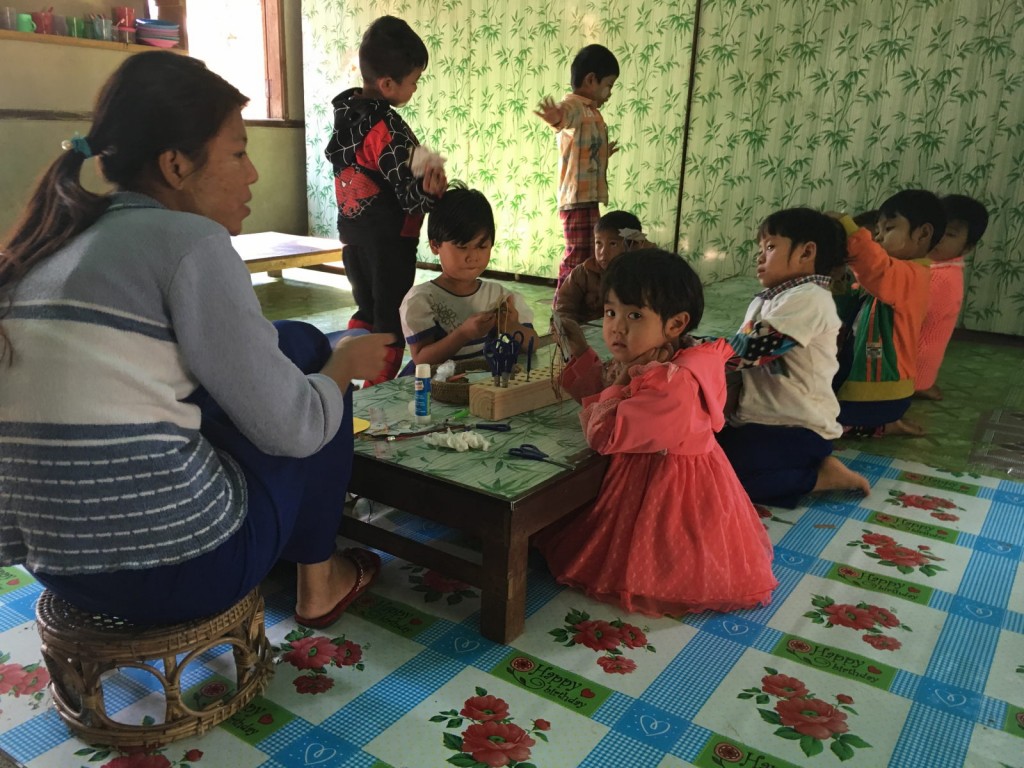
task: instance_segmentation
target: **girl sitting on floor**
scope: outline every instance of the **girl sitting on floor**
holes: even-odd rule
[[[603,336],[613,359],[604,365],[572,322],[566,323],[566,343],[573,355],[562,377],[562,386],[584,404],[580,419],[591,448],[612,456],[596,503],[580,515],[542,531],[537,542],[557,580],[628,611],[654,615],[748,608],[768,603],[776,582],[771,569],[772,547],[755,510],[713,435],[723,424],[722,411],[726,393],[724,365],[734,352],[725,340],[696,346],[684,334],[698,324],[703,311],[703,290],[697,275],[681,257],[659,249],[623,253],[607,267],[603,284],[604,303]]]

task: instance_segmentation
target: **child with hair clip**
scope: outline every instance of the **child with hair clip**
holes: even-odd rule
[[[625,610],[655,616],[713,610],[728,611],[767,604],[777,583],[771,571],[772,547],[762,523],[713,434],[724,425],[722,411],[726,393],[724,365],[734,352],[724,340],[696,346],[685,334],[697,326],[703,312],[703,291],[698,277],[682,257],[662,250],[648,249],[621,254],[606,270],[603,285],[604,302],[603,337],[613,359],[604,365],[573,323],[566,323],[567,336],[560,341],[573,355],[562,376],[562,386],[584,405],[579,417],[590,447],[612,457],[595,504],[581,514],[544,530],[536,540],[557,580]]]
[[[616,210],[601,216],[594,229],[594,254],[572,270],[566,280],[558,287],[555,300],[554,313],[577,323],[584,323],[603,317],[603,300],[601,292],[601,279],[605,269],[614,259],[626,251],[653,247],[644,234],[639,219],[628,211]]]
[[[751,302],[740,330],[731,342],[738,355],[733,364],[743,376],[738,406],[717,438],[753,502],[794,508],[803,494],[836,490],[871,491],[868,481],[832,456],[832,441],[844,434],[837,418],[841,409],[831,384],[838,367],[837,338],[841,323],[830,291],[831,275],[846,258],[846,234],[838,221],[810,208],[795,208],[774,212],[762,222],[758,234],[757,278],[764,288]]]

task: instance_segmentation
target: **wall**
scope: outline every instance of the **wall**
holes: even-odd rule
[[[304,40],[310,227],[320,234],[335,232],[332,178],[321,153],[330,133],[330,99],[343,88],[358,84],[356,54],[360,34],[373,18],[388,13],[406,18],[424,39],[432,57],[418,93],[402,113],[422,140],[449,155],[449,173],[485,190],[499,218],[494,268],[553,277],[563,241],[555,211],[555,139],[531,112],[541,96],[565,91],[570,57],[585,43],[600,42],[614,50],[624,70],[603,113],[623,151],[610,160],[611,204],[638,212],[653,241],[683,250],[707,282],[752,272],[755,230],[761,218],[781,207],[803,203],[823,208],[869,209],[905,185],[973,195],[989,206],[992,224],[969,264],[963,325],[973,329],[1024,335],[1024,17],[1020,0],[813,0],[703,0],[683,204],[676,208],[695,0],[591,0],[527,4],[524,0],[386,0],[360,4],[337,0],[302,0]],[[680,242],[672,242],[677,215],[681,226]]]
[[[60,152],[60,142],[76,132],[87,133],[88,121],[75,120],[14,117],[3,110],[21,110],[90,113],[93,101],[104,81],[128,54],[123,50],[51,44],[4,38],[0,40],[0,67],[5,82],[0,97],[0,146],[4,147],[0,173],[0,237],[13,225],[36,179]],[[250,153],[261,175],[253,190],[252,214],[244,221],[245,232],[272,230],[307,235],[304,127],[268,127],[262,124],[249,126]],[[285,0],[283,4],[287,61],[289,114],[301,120],[303,105],[299,0]],[[82,182],[96,190],[107,188],[93,168],[94,163],[87,163]],[[92,2],[94,12],[109,12],[110,2],[100,6]]]
[[[431,58],[415,97],[400,112],[423,143],[449,157],[446,173],[484,191],[495,209],[497,233],[491,268],[519,273],[555,276],[563,245],[556,198],[557,156],[555,133],[532,112],[544,95],[560,97],[569,90],[569,65],[579,47],[598,41],[615,50],[622,72],[609,103],[602,108],[612,138],[622,147],[609,164],[610,208],[626,208],[638,214],[653,242],[671,243],[676,217],[683,120],[695,0],[648,2],[567,2],[532,4],[515,0],[495,3],[490,0],[399,0],[358,4],[328,0],[303,0],[303,20],[310,224],[316,234],[336,235],[336,210],[331,169],[323,155],[332,127],[331,99],[343,89],[361,84],[357,67],[358,44],[365,27],[377,16],[388,14],[404,17],[425,41]],[[420,258],[433,259],[423,242]]]

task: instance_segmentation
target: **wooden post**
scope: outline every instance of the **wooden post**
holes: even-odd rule
[[[186,18],[186,6],[187,0],[153,0],[157,9],[157,19],[178,24],[180,32],[180,47],[187,50],[188,44]]]

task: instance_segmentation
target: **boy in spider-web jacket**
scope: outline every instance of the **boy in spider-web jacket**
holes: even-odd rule
[[[399,311],[402,300],[414,281],[418,241],[423,218],[447,188],[442,159],[420,146],[411,129],[393,108],[409,103],[428,61],[428,52],[421,39],[403,20],[386,15],[373,22],[364,34],[358,55],[364,86],[344,91],[333,100],[335,126],[325,154],[334,167],[339,236],[344,245],[342,258],[358,309],[348,327],[391,333],[403,340]],[[405,342],[399,341],[391,349],[385,368],[366,384],[380,383],[396,376],[401,363]]]

